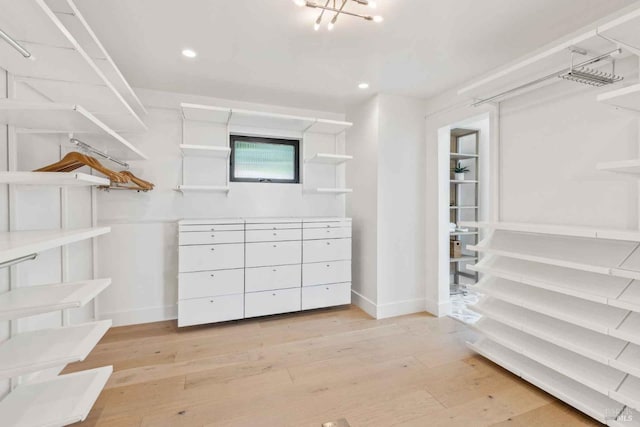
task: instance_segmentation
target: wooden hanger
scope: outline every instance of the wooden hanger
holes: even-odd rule
[[[152,183],[141,179],[136,176],[132,173],[128,171],[120,171],[120,174],[124,175],[129,178],[132,182],[140,187],[145,189],[145,191],[153,190],[153,189],[155,185]]]
[[[77,152],[71,152],[67,154],[59,161],[36,170],[36,172],[70,172],[85,166],[87,166],[107,176],[112,182],[121,183],[131,182],[130,178],[120,173],[107,168],[94,158]]]

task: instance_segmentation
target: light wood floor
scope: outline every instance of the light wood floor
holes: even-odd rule
[[[83,426],[140,426],[165,427],[172,426],[320,427],[323,422],[345,419],[352,427],[363,426],[462,426],[469,427],[492,426],[581,426],[598,424],[490,362],[469,352],[464,342],[474,336],[465,326],[449,318],[438,319],[425,314],[376,321],[355,307],[302,313],[178,330],[174,321],[111,329],[86,360],[67,368],[67,372],[108,365],[114,365],[114,373]]]

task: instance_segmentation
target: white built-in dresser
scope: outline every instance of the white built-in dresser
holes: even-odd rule
[[[350,304],[351,300],[351,218],[253,218],[239,219],[179,220],[179,281],[178,326],[188,326]]]

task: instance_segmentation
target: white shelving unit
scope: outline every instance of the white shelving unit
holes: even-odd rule
[[[137,113],[144,113],[143,107],[76,7],[73,1],[36,0],[21,2],[13,2],[3,10],[3,30],[20,42],[32,55],[35,60],[26,59],[5,42],[0,47],[0,66],[14,75],[19,83],[28,85],[55,102],[76,104],[83,100],[83,104],[111,127],[120,131],[137,131],[147,129]]]
[[[560,376],[600,394],[623,409],[627,407],[637,411],[640,404],[640,286],[634,277],[640,271],[638,231],[536,224],[502,223],[465,223],[466,226],[487,228],[492,234],[473,248],[489,255],[471,269],[487,275],[474,288],[484,296],[472,309],[482,316],[475,327],[485,337],[469,347],[511,370],[517,362],[518,375],[553,394],[537,381],[532,369],[538,365],[556,371]],[[592,407],[586,407],[582,401],[584,390],[574,389],[571,393],[557,397],[600,420]]]
[[[203,193],[227,193],[231,190],[229,186],[217,186],[195,185],[179,185],[176,190],[184,193],[198,192]]]
[[[462,160],[475,159],[479,158],[479,155],[475,154],[471,154],[459,153],[452,152],[451,154],[450,152],[450,158],[456,160]]]
[[[231,149],[229,147],[211,146],[181,144],[179,147],[183,155],[183,156],[204,157],[209,157],[225,159],[229,157]]]
[[[111,184],[109,179],[82,173],[68,172],[0,172],[0,184],[30,185],[49,186],[57,186],[61,187],[68,186],[108,186]]]
[[[98,279],[69,283],[23,287],[0,294],[0,320],[8,320],[31,316],[38,314],[81,307],[91,301],[111,284],[111,279]]]
[[[117,133],[84,108],[78,105],[18,101],[11,99],[2,99],[0,103],[0,124],[16,126],[18,133],[53,133],[74,134],[89,133],[100,137],[100,142],[104,143],[103,149],[111,154],[130,159],[143,159],[147,158],[140,150]]]
[[[54,379],[22,385],[17,388],[0,402],[0,418],[7,426],[18,427],[51,426],[61,426],[83,421],[86,417],[94,404],[112,372],[112,367],[110,366],[55,377]]]
[[[597,96],[597,101],[611,105],[615,107],[633,111],[639,113],[640,113],[640,83],[620,88],[610,91],[602,93]]]
[[[344,188],[318,188],[314,191],[318,193],[333,194],[337,195],[346,194],[352,193],[354,191],[352,189]]]
[[[450,259],[450,263],[464,262],[468,262],[475,261],[479,258],[472,256],[461,256],[463,257],[451,258]]]
[[[476,180],[450,180],[450,183],[453,184],[478,184],[478,181]]]
[[[640,159],[633,159],[629,160],[606,162],[597,163],[596,168],[597,170],[610,172],[615,173],[631,175],[640,175]]]
[[[0,378],[11,378],[25,374],[65,365],[75,362],[84,360],[90,352],[111,326],[110,320],[52,329],[45,329],[19,334],[0,345]]]

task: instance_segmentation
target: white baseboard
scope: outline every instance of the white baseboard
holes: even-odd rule
[[[416,313],[425,311],[425,305],[426,301],[423,297],[418,299],[414,299],[406,300],[383,304],[379,304],[377,307],[377,319],[382,319]]]
[[[100,313],[99,319],[111,319],[113,326],[123,326],[128,325],[149,323],[168,320],[172,320],[177,318],[177,306],[172,304],[172,306],[156,307],[120,312]]]
[[[372,317],[377,319],[377,306],[374,302],[352,289],[352,304],[355,304]]]
[[[377,319],[381,319],[411,314],[425,311],[426,299],[414,299],[382,304],[377,304],[354,290],[352,290],[352,303],[356,305],[371,316]]]
[[[443,317],[449,315],[451,312],[451,305],[450,301],[443,302],[439,302],[432,300],[425,300],[425,307],[427,312],[437,317]]]

